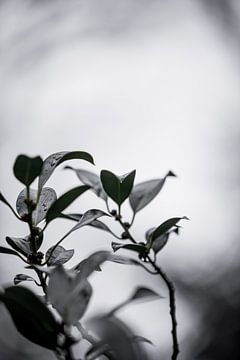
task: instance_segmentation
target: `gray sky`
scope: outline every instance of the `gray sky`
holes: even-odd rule
[[[137,181],[161,177],[170,169],[178,175],[178,179],[169,179],[162,193],[136,220],[135,235],[140,238],[148,228],[158,224],[169,217],[187,215],[192,220],[185,223],[180,237],[173,238],[161,255],[161,262],[166,269],[193,273],[212,266],[215,261],[222,263],[233,259],[238,235],[237,216],[239,209],[239,190],[238,139],[240,127],[239,118],[239,52],[232,36],[224,32],[217,20],[207,15],[200,3],[191,1],[139,1],[103,1],[100,6],[98,1],[72,1],[67,5],[62,1],[39,4],[29,1],[3,2],[0,8],[1,29],[0,42],[1,59],[0,63],[1,95],[0,113],[1,119],[1,190],[13,204],[21,186],[10,174],[15,157],[20,153],[46,155],[61,150],[84,150],[92,153],[96,161],[96,172],[105,167],[120,175],[137,168]],[[96,291],[97,307],[103,308],[116,303],[131,291],[134,281],[140,284],[144,277],[137,277],[137,271],[125,269],[111,272],[112,276],[117,278],[118,284],[116,288],[106,273],[99,282],[99,276],[93,279]],[[64,246],[76,248],[81,257],[99,248],[109,248],[111,239],[107,235],[83,230],[81,234],[74,234]],[[6,235],[24,235],[25,228],[10,217],[8,211],[1,206],[1,246]],[[58,194],[78,184],[76,177],[71,173],[59,169],[48,184],[56,187]],[[21,271],[22,267],[15,259],[1,259],[4,276],[9,282],[14,274]],[[58,226],[49,229],[46,249],[69,227],[59,221]],[[89,196],[74,204],[72,209],[80,211],[102,205]],[[149,328],[147,324],[143,329],[144,333],[158,343],[159,324]],[[164,305],[153,304],[154,310],[168,322]],[[189,323],[187,319],[182,327],[182,337],[188,330]],[[92,169],[89,165],[77,162],[71,162],[77,166]],[[187,310],[183,305],[179,316],[186,318]],[[114,289],[107,300],[103,289]],[[165,326],[160,325],[164,336],[168,337]],[[150,324],[155,318],[148,314]]]

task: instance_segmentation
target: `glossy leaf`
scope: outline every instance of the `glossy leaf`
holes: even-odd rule
[[[23,274],[17,274],[14,278],[14,285],[18,285],[20,283],[24,281],[35,281],[35,279],[30,276]]]
[[[112,242],[112,248],[114,252],[118,251],[120,249],[126,249],[134,251],[140,254],[140,255],[144,255],[145,254],[147,250],[146,247],[140,244],[122,244],[114,242]]]
[[[86,310],[92,294],[92,288],[87,280],[82,278],[79,273],[75,274],[72,271],[66,270],[61,266],[59,266],[54,269],[50,275],[49,283],[48,288],[48,298],[51,303],[63,318],[63,321],[68,325],[73,325],[77,323],[79,319],[83,316]]]
[[[168,176],[175,176],[173,172],[169,171],[167,175],[164,178],[151,180],[140,183],[134,186],[131,193],[129,197],[130,204],[132,209],[134,213],[136,213],[142,209],[152,201],[158,194],[161,190]]]
[[[52,314],[40,299],[32,292],[26,288],[20,286],[18,287],[14,286],[5,289],[4,293],[0,293],[0,299],[5,305],[9,312],[18,331],[29,340],[39,345],[47,348],[53,350],[56,348],[57,342],[57,338],[59,327]]]
[[[91,189],[96,195],[104,200],[108,199],[107,198],[107,196],[102,187],[101,180],[100,182],[100,177],[96,174],[87,170],[81,169],[77,169],[73,168],[70,166],[66,166],[65,169],[70,169],[74,171],[79,179],[83,184],[88,185],[92,188]]]
[[[61,151],[63,152],[58,152],[50,155],[44,160],[42,170],[39,178],[39,182],[38,187],[40,192],[42,188],[49,178],[57,166],[58,166],[65,161],[75,159],[79,159],[87,161],[93,164],[94,164],[93,158],[92,157],[89,153],[80,151],[71,151],[73,152]]]
[[[42,159],[39,156],[32,158],[25,155],[19,155],[16,160],[13,169],[15,177],[22,183],[28,187],[35,179],[37,177],[40,175],[42,169],[43,163]]]
[[[73,249],[67,250],[62,247],[60,245],[56,247],[52,253],[52,251],[53,247],[49,248],[47,252],[46,253],[45,258],[48,259],[48,266],[54,266],[58,265],[63,264],[70,260],[74,254],[74,250]],[[49,257],[51,253],[51,257],[49,259]]]
[[[189,219],[185,216],[183,217],[179,217],[171,218],[162,223],[161,225],[156,228],[152,235],[152,242],[156,241],[154,240],[156,239],[168,231],[176,225],[180,220],[184,219],[188,220]]]
[[[30,250],[30,245],[29,241],[23,238],[10,237],[6,237],[6,242],[15,250],[22,254],[22,255],[27,256],[29,255],[31,251]]]
[[[135,170],[125,175],[121,176],[117,176],[111,172],[106,170],[102,170],[101,173],[101,180],[103,188],[108,196],[115,202],[120,206],[129,196],[132,190],[136,172]]]
[[[54,202],[51,206],[47,212],[46,217],[46,222],[48,223],[54,219],[60,216],[61,213],[75,200],[85,192],[89,189],[89,186],[83,185],[84,186],[79,186],[72,189],[65,193]]]

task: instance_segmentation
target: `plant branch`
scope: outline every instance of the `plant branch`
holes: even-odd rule
[[[177,332],[176,308],[175,299],[175,289],[173,284],[170,280],[166,274],[161,268],[156,265],[155,260],[156,262],[156,256],[153,261],[149,255],[147,255],[146,258],[152,266],[156,272],[152,274],[159,274],[165,283],[168,289],[169,295],[169,302],[170,312],[172,327],[171,334],[172,332],[172,355],[171,359],[176,360],[180,351],[179,350],[179,346]],[[129,230],[129,229],[124,223],[121,218],[121,217],[120,213],[117,219],[116,219],[125,231],[127,233],[129,240],[136,244],[137,242],[132,236]]]

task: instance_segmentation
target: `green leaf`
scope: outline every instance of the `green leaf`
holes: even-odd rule
[[[130,204],[132,209],[134,213],[136,213],[142,209],[152,201],[158,194],[161,190],[168,176],[176,176],[170,170],[167,175],[164,178],[160,179],[146,181],[138,184],[134,186],[131,193],[129,197]]]
[[[73,325],[77,323],[79,319],[83,316],[86,310],[92,294],[92,288],[90,284],[86,279],[82,279],[79,273],[75,274],[71,271],[65,269],[60,265],[55,268],[50,275],[48,289],[48,298],[53,306],[59,313],[62,317],[64,322],[68,325]]]
[[[81,169],[77,169],[70,167],[72,166],[67,166],[63,169],[69,169],[74,171],[79,179],[83,184],[88,185],[92,188],[91,189],[96,195],[104,200],[108,199],[107,198],[107,196],[102,187],[101,180],[100,182],[100,177],[96,174],[87,170]]]
[[[132,190],[136,172],[135,170],[125,175],[121,176],[117,176],[111,172],[106,170],[102,170],[100,176],[103,188],[108,196],[115,202],[120,206],[129,196]]]
[[[17,274],[14,278],[14,285],[18,285],[20,283],[24,281],[35,281],[35,279],[30,276],[23,274]]]
[[[44,160],[42,170],[39,178],[39,182],[38,187],[40,192],[42,188],[49,178],[57,166],[58,166],[65,161],[75,159],[81,159],[89,162],[93,164],[94,164],[93,158],[92,157],[89,153],[80,151],[71,151],[73,152],[61,151],[63,152],[58,152],[50,155]]]
[[[0,246],[0,253],[5,254],[14,255],[20,257],[22,259],[21,255],[17,252],[11,249]]]
[[[112,248],[114,252],[118,251],[120,249],[126,249],[134,251],[140,254],[140,255],[144,255],[147,251],[146,247],[144,245],[138,244],[122,244],[114,242],[112,242]]]
[[[152,235],[152,242],[153,242],[162,235],[168,231],[177,224],[180,220],[184,219],[189,220],[186,216],[182,217],[179,217],[171,218],[162,223],[161,225],[156,228]]]
[[[54,219],[60,216],[61,212],[65,210],[69,205],[81,195],[89,189],[89,186],[85,185],[81,186],[79,186],[72,189],[65,193],[54,202],[51,206],[47,212],[46,217],[46,222],[48,223]]]
[[[30,248],[30,244],[28,240],[23,238],[10,237],[6,237],[6,241],[13,249],[17,251],[23,255],[27,257],[30,253],[31,252]]]
[[[40,175],[42,169],[43,163],[42,159],[39,156],[32,158],[25,155],[19,155],[16,160],[13,169],[15,177],[22,183],[28,187],[35,179],[37,177]]]
[[[56,247],[52,253],[52,251],[53,247],[49,248],[45,256],[46,259],[48,259],[48,266],[54,266],[58,265],[63,264],[70,260],[74,254],[74,250],[73,249],[67,250],[62,247],[60,245]],[[49,257],[51,253],[51,257],[49,259]]]
[[[9,312],[18,331],[29,340],[39,345],[52,350],[56,349],[57,343],[57,337],[59,330],[59,326],[52,314],[40,299],[32,292],[26,288],[20,286],[18,287],[14,286],[5,289],[4,293],[0,293],[0,299],[5,305]]]

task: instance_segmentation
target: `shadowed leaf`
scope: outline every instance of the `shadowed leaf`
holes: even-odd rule
[[[30,276],[23,274],[17,274],[14,278],[14,285],[16,285],[24,281],[35,281],[35,279]]]
[[[29,340],[41,346],[54,350],[57,344],[57,338],[59,327],[52,314],[40,299],[36,295],[26,288],[20,286],[18,287],[14,286],[5,289],[4,293],[0,293],[0,300],[4,303],[7,308],[18,331]]]
[[[25,155],[19,155],[16,160],[13,169],[15,177],[22,183],[28,187],[35,179],[37,177],[40,175],[42,169],[43,163],[42,159],[39,156],[32,158]]]
[[[6,237],[6,242],[15,250],[19,252],[25,256],[27,256],[29,255],[31,251],[30,250],[30,245],[29,241],[23,238],[10,237]]]

